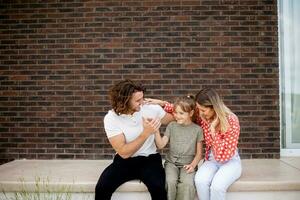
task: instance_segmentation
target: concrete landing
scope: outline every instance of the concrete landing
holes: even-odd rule
[[[67,188],[68,192],[77,193],[88,193],[93,195],[95,186],[100,175],[103,170],[112,160],[16,160],[0,166],[0,190],[8,193],[19,192],[25,188],[27,192],[35,192],[37,182],[40,185],[39,190],[42,192],[50,191],[55,193],[62,192],[61,188]],[[298,198],[300,193],[300,158],[290,158],[272,159],[260,159],[242,160],[243,173],[240,179],[229,188],[228,195],[234,194],[239,196],[243,193],[248,193],[249,198],[253,194],[258,199],[256,195],[260,193],[263,195],[272,192],[279,198],[279,193],[286,197],[292,194]],[[119,187],[116,193],[123,194],[132,192],[137,194],[144,193],[148,193],[144,184],[137,181],[130,181]],[[114,199],[123,199],[116,194]],[[292,197],[287,199],[293,199]]]

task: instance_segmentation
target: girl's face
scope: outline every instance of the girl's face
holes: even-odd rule
[[[193,111],[189,112],[187,112],[183,111],[181,107],[180,106],[176,106],[174,114],[175,119],[177,122],[178,123],[183,125],[187,125],[191,123],[192,119],[191,119],[193,115]]]
[[[215,112],[213,108],[200,105],[201,104],[196,103],[197,109],[198,107],[199,114],[200,116],[209,121],[209,120],[213,120],[215,115]]]

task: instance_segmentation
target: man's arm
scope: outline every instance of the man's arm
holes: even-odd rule
[[[134,154],[144,143],[148,137],[147,135],[142,133],[140,136],[139,136],[133,141],[129,143],[126,143],[124,134],[120,134],[116,136],[109,138],[109,141],[112,146],[117,153],[123,158],[125,159],[128,158]]]
[[[143,119],[143,123],[144,129],[142,133],[134,140],[132,142],[126,143],[125,137],[124,134],[120,134],[109,138],[109,141],[116,152],[123,158],[128,158],[138,151],[138,150],[144,143],[149,136],[159,129],[159,128],[161,124],[159,120],[158,119],[154,119],[149,122],[149,121]]]

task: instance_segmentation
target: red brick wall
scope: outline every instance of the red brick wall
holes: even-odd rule
[[[107,97],[107,90],[110,85],[121,79],[129,78],[142,80],[148,87],[147,96],[172,100],[175,96],[198,92],[204,86],[216,88],[223,96],[227,105],[238,115],[241,122],[240,151],[243,158],[278,158],[280,149],[279,98],[278,38],[277,4],[275,0],[155,0],[139,0],[63,1],[47,0],[40,3],[40,1],[1,0],[0,7],[0,119],[0,159],[2,163],[14,159],[111,159],[114,153],[103,131],[103,117],[110,108]]]

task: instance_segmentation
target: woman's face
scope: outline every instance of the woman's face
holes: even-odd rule
[[[214,119],[215,113],[214,109],[210,107],[203,106],[197,103],[196,103],[199,113],[200,116],[207,120],[211,120]]]

